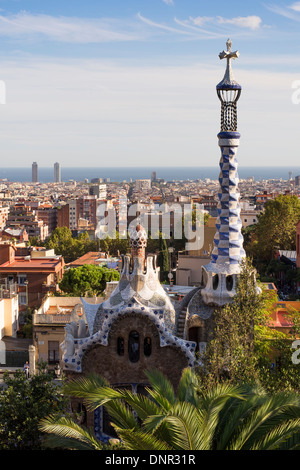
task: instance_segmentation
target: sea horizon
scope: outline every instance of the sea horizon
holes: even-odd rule
[[[97,178],[108,179],[112,182],[134,181],[137,179],[151,179],[152,172],[156,172],[156,178],[168,181],[190,181],[210,179],[214,180],[218,179],[220,170],[215,166],[194,166],[188,167],[184,166],[168,167],[68,167],[61,166],[61,182],[78,181],[86,181],[91,182],[92,179]],[[255,166],[241,166],[238,171],[240,179],[245,179],[254,178],[255,181],[260,181],[273,179],[280,180],[287,180],[296,176],[300,175],[300,166],[263,166],[259,167]],[[32,182],[32,172],[31,167],[2,167],[0,170],[0,181],[3,181],[28,183]],[[54,171],[53,167],[38,167],[38,183],[49,183],[54,182]]]

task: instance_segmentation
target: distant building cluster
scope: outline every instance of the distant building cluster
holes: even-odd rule
[[[56,162],[54,165],[54,182],[56,183],[60,183],[61,181],[61,174],[60,163]],[[32,181],[33,183],[37,183],[39,181],[38,172],[38,164],[37,162],[33,162],[32,165]]]

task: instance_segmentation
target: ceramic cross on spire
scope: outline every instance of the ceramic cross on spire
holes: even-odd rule
[[[222,81],[218,84],[217,88],[221,88],[225,86],[234,87],[234,89],[237,85],[240,86],[235,81],[233,77],[231,66],[231,60],[239,57],[239,52],[237,51],[231,51],[232,42],[229,38],[226,43],[227,48],[227,52],[223,50],[223,52],[219,53],[219,57],[221,60],[226,58],[227,60],[227,65],[224,77]]]

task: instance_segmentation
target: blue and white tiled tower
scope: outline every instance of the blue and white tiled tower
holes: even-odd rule
[[[231,60],[239,56],[238,51],[231,52],[231,42],[228,38],[227,45],[227,50],[219,54],[220,59],[226,58],[227,62],[226,72],[223,79],[217,86],[217,93],[221,103],[221,129],[218,136],[221,152],[219,181],[220,185],[218,209],[218,216],[216,224],[217,230],[215,236],[211,262],[203,268],[204,288],[201,295],[206,304],[225,305],[236,293],[236,278],[241,268],[241,262],[245,256],[245,252],[243,248],[243,237],[241,232],[242,224],[240,217],[239,195],[238,186],[239,179],[237,169],[238,164],[236,155],[239,144],[240,135],[237,131],[237,102],[241,93],[241,86],[234,80],[231,67]]]

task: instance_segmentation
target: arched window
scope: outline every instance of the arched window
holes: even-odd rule
[[[151,339],[150,337],[146,337],[144,340],[144,355],[148,357],[151,355],[152,349],[152,344]]]
[[[140,353],[139,334],[135,331],[133,331],[129,333],[128,348],[129,360],[134,363],[138,362]]]
[[[226,275],[226,287],[228,291],[231,291],[233,288],[233,277],[232,275],[228,275],[227,277]]]
[[[219,282],[219,276],[220,275],[217,274],[213,275],[213,289],[216,290],[217,290]]]
[[[119,356],[123,356],[124,354],[124,338],[122,337],[118,337],[117,340],[117,352]]]

